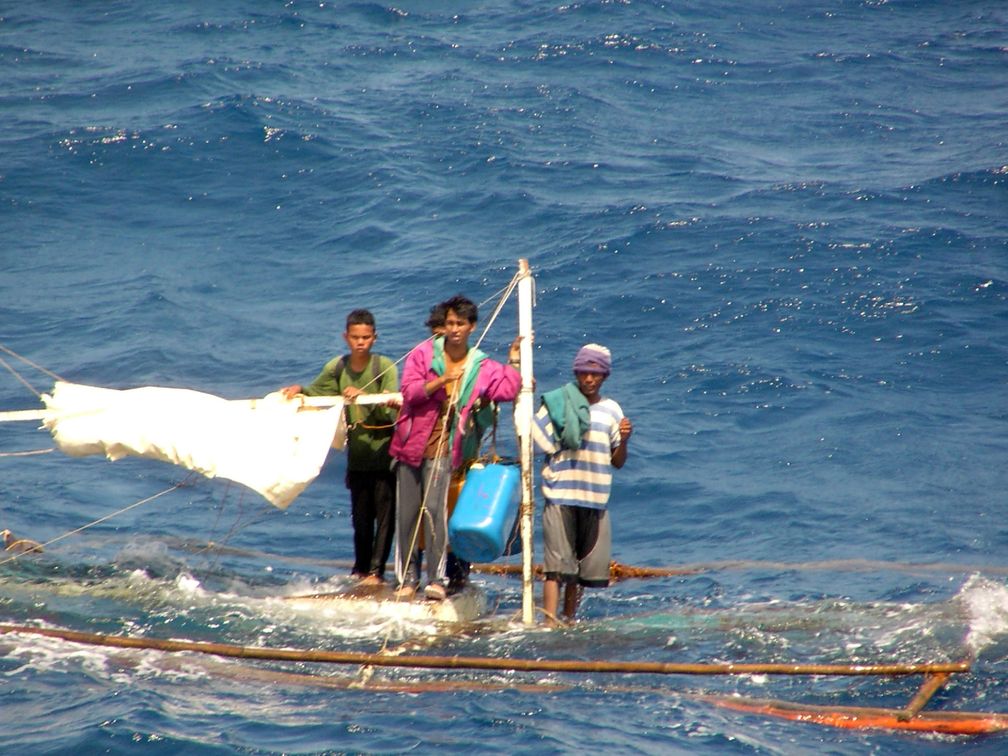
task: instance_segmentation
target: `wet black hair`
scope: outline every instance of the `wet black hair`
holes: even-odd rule
[[[459,293],[442,303],[445,308],[445,312],[454,311],[458,316],[467,320],[471,323],[477,322],[478,316],[478,312],[477,305]]]
[[[366,309],[355,309],[349,313],[346,319],[346,325],[347,331],[353,325],[366,325],[375,328],[375,319],[372,313]]]
[[[447,310],[443,301],[431,306],[429,316],[425,324],[432,329],[444,326],[446,313]]]

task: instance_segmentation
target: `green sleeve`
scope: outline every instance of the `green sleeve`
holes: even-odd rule
[[[397,369],[394,363],[388,358],[383,356],[380,360],[379,365],[382,375],[377,388],[377,393],[393,393],[398,391],[398,378]],[[393,423],[398,414],[398,409],[394,407],[382,406],[375,406],[374,416],[376,419],[380,418],[382,423]]]
[[[396,365],[388,358],[383,357],[381,363],[381,368],[383,372],[379,390],[383,393],[393,393],[398,391],[398,375]]]
[[[303,388],[302,393],[308,396],[332,396],[341,394],[341,391],[336,380],[334,372],[335,368],[341,357],[334,357],[323,368],[319,374],[309,386]]]

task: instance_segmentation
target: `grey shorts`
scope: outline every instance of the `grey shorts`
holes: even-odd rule
[[[611,541],[611,527],[607,510],[575,506],[546,504],[542,516],[544,551],[544,571],[546,578],[563,582],[576,582],[589,587],[607,587],[610,581]]]

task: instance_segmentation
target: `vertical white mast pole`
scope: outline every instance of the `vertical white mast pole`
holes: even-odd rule
[[[532,625],[535,621],[533,586],[533,524],[534,506],[533,461],[531,429],[534,415],[533,396],[533,350],[532,309],[534,305],[534,282],[526,259],[519,259],[518,303],[519,307],[519,334],[523,337],[520,345],[522,386],[515,403],[515,425],[518,434],[522,483],[522,500],[520,514],[520,527],[522,543],[522,577],[523,583],[522,620],[525,625]]]

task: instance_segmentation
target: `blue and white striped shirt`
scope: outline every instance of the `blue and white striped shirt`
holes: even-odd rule
[[[546,464],[542,472],[542,491],[547,504],[574,505],[605,510],[610,495],[612,476],[612,451],[620,445],[619,424],[624,415],[619,405],[613,399],[603,398],[590,406],[591,428],[582,436],[581,445],[577,450],[562,449],[553,424],[545,406],[541,406],[536,415],[532,430],[533,439],[540,450],[546,453]]]

